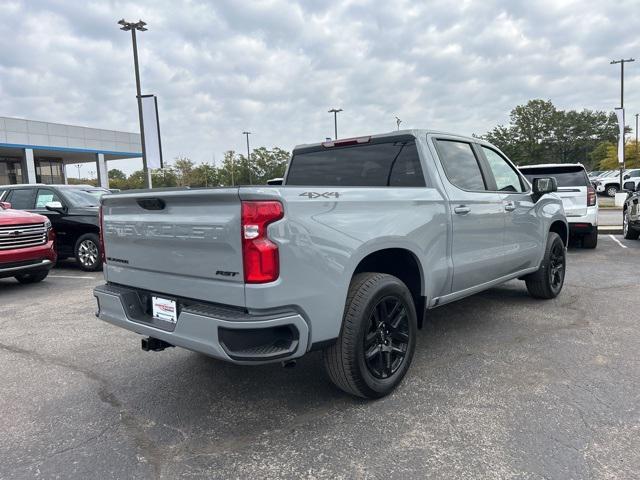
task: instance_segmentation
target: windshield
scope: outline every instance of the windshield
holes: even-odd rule
[[[90,207],[99,206],[100,198],[105,192],[104,190],[86,190],[69,188],[64,190],[64,195],[73,207]]]
[[[558,187],[565,187],[586,186],[591,185],[583,168],[569,167],[554,167],[550,168],[529,168],[531,169],[522,168],[521,171],[532,184],[534,178],[551,177],[555,177],[557,181]]]

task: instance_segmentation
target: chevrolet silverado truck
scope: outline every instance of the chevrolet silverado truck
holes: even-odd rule
[[[14,277],[22,284],[39,282],[46,278],[51,268],[55,265],[56,255],[54,244],[55,236],[50,222],[45,216],[12,209],[10,203],[0,202],[0,278]]]
[[[94,289],[98,318],[144,336],[143,350],[159,350],[175,345],[230,362],[249,365],[270,362],[291,363],[311,350],[321,350],[330,380],[346,392],[369,399],[387,395],[401,382],[413,358],[418,329],[429,310],[512,280],[522,279],[533,298],[550,299],[560,294],[565,276],[568,227],[554,177],[535,177],[530,183],[496,147],[479,139],[423,130],[405,131],[298,146],[294,150],[281,185],[203,189],[149,190],[101,197],[101,209],[105,284]]]

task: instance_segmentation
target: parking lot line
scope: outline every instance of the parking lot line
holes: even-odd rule
[[[609,235],[609,237],[613,240],[621,247],[627,249],[625,248],[629,248],[628,247],[624,245],[613,235]]]
[[[49,275],[50,278],[58,278],[77,279],[93,279],[96,277],[88,276],[83,276],[65,275]]]

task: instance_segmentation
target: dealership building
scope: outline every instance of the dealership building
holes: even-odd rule
[[[58,184],[67,183],[65,165],[88,163],[94,164],[99,186],[108,187],[107,162],[112,160],[142,157],[139,133],[133,133],[13,118],[0,117],[0,185],[24,183],[35,183]]]

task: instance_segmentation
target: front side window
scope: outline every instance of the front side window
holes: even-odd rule
[[[483,146],[482,150],[486,158],[495,180],[498,191],[505,192],[523,192],[521,180],[519,175],[503,157],[493,150]]]
[[[35,209],[45,209],[46,205],[51,202],[60,202],[60,198],[51,190],[47,189],[39,189],[36,199],[36,204]]]
[[[486,190],[484,180],[478,162],[470,144],[465,142],[445,140],[437,140],[437,148],[440,159],[446,175],[449,181],[455,186],[464,190],[479,191]]]

